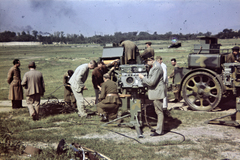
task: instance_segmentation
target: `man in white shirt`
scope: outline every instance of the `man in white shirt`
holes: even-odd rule
[[[164,96],[163,103],[163,108],[166,109],[167,109],[168,105],[167,92],[168,81],[167,72],[167,66],[164,64],[161,56],[157,56],[156,59],[156,61],[160,63],[163,70],[163,81],[165,85],[166,86],[164,91],[166,96],[165,98]]]
[[[85,109],[84,110],[84,105],[83,90],[87,90],[86,86],[84,84],[88,77],[89,69],[94,69],[97,65],[97,63],[93,60],[92,60],[88,63],[83,64],[79,66],[78,66],[71,77],[69,81],[70,85],[77,102],[78,116],[81,117],[85,117],[87,118],[88,116]]]

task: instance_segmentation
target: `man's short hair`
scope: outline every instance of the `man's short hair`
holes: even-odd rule
[[[120,44],[124,41],[126,40],[122,39],[119,43]]]
[[[156,60],[160,59],[158,60],[162,60],[162,57],[161,56],[157,56],[156,59]]]
[[[173,58],[170,60],[176,62],[176,60],[177,59]]]
[[[71,77],[73,75],[74,71],[72,70],[68,70],[68,75]]]
[[[93,68],[97,67],[97,64],[95,60],[91,60],[89,63],[95,67]]]
[[[14,59],[13,62],[14,65],[19,63],[19,59]]]
[[[101,64],[104,65],[104,62],[100,61],[98,61],[97,64]]]
[[[28,68],[36,68],[36,66],[34,61],[30,61],[32,62],[29,62]]]
[[[104,78],[109,79],[110,79],[110,77],[109,73],[105,73],[103,76]]]

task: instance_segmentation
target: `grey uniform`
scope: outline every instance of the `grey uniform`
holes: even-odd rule
[[[166,97],[164,90],[165,90],[165,85],[163,81],[163,70],[160,64],[156,61],[153,64],[152,68],[150,69],[149,76],[143,78],[143,83],[147,84],[148,86],[148,97],[150,100],[154,100],[153,104],[154,102],[155,111],[158,117],[157,127],[156,129],[156,133],[161,134],[163,133],[164,120],[163,109],[163,98]]]

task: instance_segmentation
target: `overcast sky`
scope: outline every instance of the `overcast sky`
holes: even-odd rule
[[[104,35],[108,34],[113,36],[115,32],[122,32],[143,31],[148,32],[152,35],[155,31],[159,34],[163,34],[170,31],[173,33],[196,33],[201,32],[205,33],[208,31],[216,34],[226,28],[236,30],[240,30],[240,0],[0,0],[0,32],[7,31],[12,31],[16,32],[27,31],[37,30],[39,32],[48,32],[52,34],[57,31],[63,31],[65,35],[68,34],[82,34],[87,37],[95,35]]]

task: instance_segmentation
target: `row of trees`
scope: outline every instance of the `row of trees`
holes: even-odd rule
[[[115,32],[114,35],[97,35],[90,37],[84,37],[81,33],[80,35],[74,34],[69,34],[65,35],[63,31],[59,32],[54,32],[54,34],[46,33],[39,32],[35,30],[33,30],[31,35],[29,31],[25,32],[25,31],[20,32],[22,33],[17,33],[9,31],[1,32],[0,35],[0,42],[21,41],[36,41],[41,42],[45,44],[52,44],[53,42],[57,42],[73,44],[95,43],[101,44],[108,43],[117,43],[122,40],[126,39],[134,41],[141,40],[168,40],[172,38],[173,37],[177,38],[179,40],[192,40],[197,38],[197,36],[211,36],[212,34],[213,33],[209,32],[204,33],[200,32],[196,34],[181,34],[183,33],[175,34],[171,33],[173,32],[168,32],[164,34],[157,34],[157,31],[152,34],[151,34],[147,32],[131,32],[125,33],[119,32]],[[222,31],[215,35],[214,36],[221,39],[232,38],[236,38],[240,37],[240,30],[236,31],[234,31],[231,29],[225,29]]]

